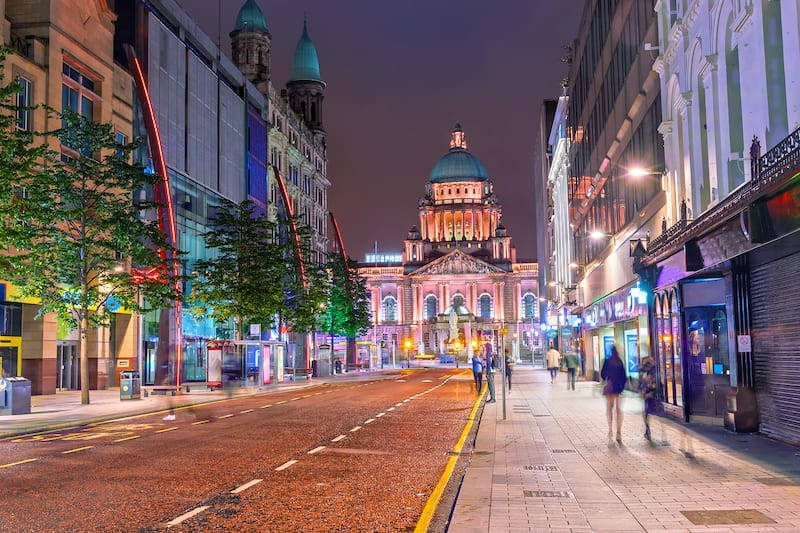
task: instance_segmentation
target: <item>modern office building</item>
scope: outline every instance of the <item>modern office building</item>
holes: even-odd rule
[[[581,321],[584,363],[587,374],[598,372],[615,343],[626,365],[629,376],[636,380],[640,358],[650,353],[647,293],[634,272],[633,243],[643,242],[658,229],[666,207],[661,180],[664,164],[663,144],[659,131],[661,120],[660,86],[653,65],[656,55],[647,45],[658,46],[655,0],[588,0],[585,4],[579,31],[572,53],[566,114],[566,133],[570,144],[567,186],[570,225],[575,245],[576,290],[566,298],[577,303]]]
[[[32,106],[44,104],[57,111],[71,109],[95,121],[112,124],[121,143],[131,139],[133,134],[133,93],[131,76],[113,58],[114,29],[118,17],[103,0],[7,0],[0,3],[0,26],[3,44],[14,50],[6,58],[4,66],[4,82],[16,78],[22,87],[17,103]],[[52,314],[37,318],[39,307],[36,300],[21,297],[14,285],[0,281],[0,358],[4,375],[21,375],[31,380],[32,394],[51,394],[59,390],[80,388],[77,331],[71,331]],[[116,383],[119,371],[134,366],[137,351],[136,320],[131,314],[120,311],[114,314],[110,326],[88,330],[89,388],[102,389]],[[18,112],[17,128],[42,131],[59,129],[60,123],[54,116],[47,124],[44,108]],[[65,156],[75,155],[68,146],[53,145]]]

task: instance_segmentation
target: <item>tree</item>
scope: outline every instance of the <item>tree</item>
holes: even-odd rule
[[[134,192],[153,188],[162,178],[146,172],[142,165],[130,162],[139,142],[118,145],[112,125],[95,123],[69,110],[60,115],[62,127],[58,130],[33,133],[27,138],[4,127],[0,133],[0,147],[17,147],[27,139],[36,157],[35,163],[25,159],[13,165],[4,152],[0,160],[0,175],[3,182],[0,209],[3,216],[0,239],[6,254],[0,266],[0,276],[20,286],[22,295],[36,297],[40,302],[39,316],[53,311],[64,323],[78,330],[82,404],[89,404],[89,382],[87,331],[108,324],[114,312],[121,308],[144,313],[144,301],[152,308],[166,308],[180,298],[172,270],[163,264],[180,254],[167,241],[157,224],[142,215],[159,206],[152,202],[134,200]],[[131,266],[153,267],[161,265],[159,278],[134,283],[129,270]],[[9,189],[21,191],[9,202]]]
[[[343,255],[339,253],[332,256],[328,264],[328,268],[330,275],[330,287],[329,298],[324,315],[324,322],[325,328],[329,333],[347,336],[347,357],[348,367],[352,369],[357,365],[355,340],[358,335],[363,335],[370,326],[370,308],[367,296],[366,281],[355,269],[351,268]]]
[[[266,214],[256,214],[254,205],[249,199],[239,204],[223,199],[212,222],[212,229],[204,234],[206,245],[216,253],[212,258],[196,262],[193,268],[197,273],[193,283],[192,308],[194,314],[213,318],[218,321],[236,320],[234,338],[239,340],[250,323],[258,323],[269,326],[282,309],[284,301],[283,280],[285,269],[283,258],[283,249],[276,241],[276,225],[268,220]]]
[[[330,283],[328,271],[324,262],[313,260],[311,241],[311,230],[308,226],[297,224],[297,241],[291,238],[284,240],[284,256],[286,263],[285,289],[288,297],[286,306],[283,315],[286,325],[295,333],[311,333],[322,323],[321,318],[322,311],[325,307],[329,297]],[[300,266],[300,257],[302,253],[303,267]],[[282,224],[288,224],[287,220],[283,219]]]

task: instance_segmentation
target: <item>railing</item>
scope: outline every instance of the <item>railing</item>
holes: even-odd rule
[[[800,128],[798,128],[762,156],[759,139],[754,136],[750,151],[751,167],[751,179],[743,186],[692,221],[687,221],[685,201],[681,205],[681,219],[670,228],[666,228],[666,222],[662,222],[662,234],[650,241],[645,260],[650,263],[663,251],[690,240],[749,205],[771,189],[791,171],[800,167]]]
[[[32,57],[31,48],[29,41],[23,37],[11,31],[10,38],[10,46],[16,50],[20,55],[30,58]]]

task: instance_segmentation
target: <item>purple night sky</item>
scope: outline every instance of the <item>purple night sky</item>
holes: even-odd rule
[[[533,216],[533,155],[541,100],[560,95],[559,81],[567,75],[567,65],[561,63],[562,47],[576,36],[584,0],[415,0],[396,3],[384,0],[350,0],[341,3],[328,0],[258,0],[272,35],[272,75],[275,86],[283,87],[288,76],[295,46],[302,30],[304,11],[308,15],[310,35],[318,50],[322,75],[328,86],[324,110],[328,142],[330,191],[329,208],[338,219],[349,254],[359,259],[378,242],[379,250],[400,252],[407,230],[418,222],[417,205],[432,167],[447,150],[452,124],[462,122],[470,149],[486,166],[504,210],[504,221],[522,258],[534,258],[537,228]],[[218,0],[179,0],[215,41],[218,33]],[[222,0],[222,49],[230,52],[229,35],[242,0]]]

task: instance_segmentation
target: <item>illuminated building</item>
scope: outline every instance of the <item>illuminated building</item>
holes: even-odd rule
[[[20,104],[34,106],[46,105],[58,112],[67,107],[95,121],[112,124],[119,141],[124,143],[133,138],[132,124],[134,111],[130,74],[113,61],[113,44],[116,15],[103,0],[7,0],[0,3],[0,29],[3,44],[14,50],[6,57],[4,74],[8,83],[13,75],[23,87],[16,100]],[[79,385],[78,331],[71,331],[52,314],[36,317],[39,307],[35,299],[21,297],[13,285],[0,280],[0,364],[5,375],[20,375],[30,380],[32,394],[52,394],[59,390],[77,389]],[[131,314],[120,310],[114,314],[110,326],[89,330],[86,343],[89,362],[89,389],[103,389],[117,384],[119,371],[130,369],[136,365],[136,320]],[[36,131],[55,131],[62,125],[57,117],[46,118],[45,109],[41,107],[18,112],[17,128]],[[68,146],[56,146],[66,156],[74,154]]]
[[[469,356],[473,351],[473,341],[499,343],[501,330],[508,330],[503,340],[516,356],[528,358],[535,342],[534,325],[538,319],[538,270],[536,262],[518,261],[510,236],[501,222],[502,211],[486,168],[468,149],[466,136],[458,123],[452,132],[448,151],[434,166],[418,208],[418,223],[408,231],[401,263],[360,263],[358,272],[366,277],[372,309],[373,326],[365,338],[383,346],[384,354],[404,349],[409,339],[418,353]]]

